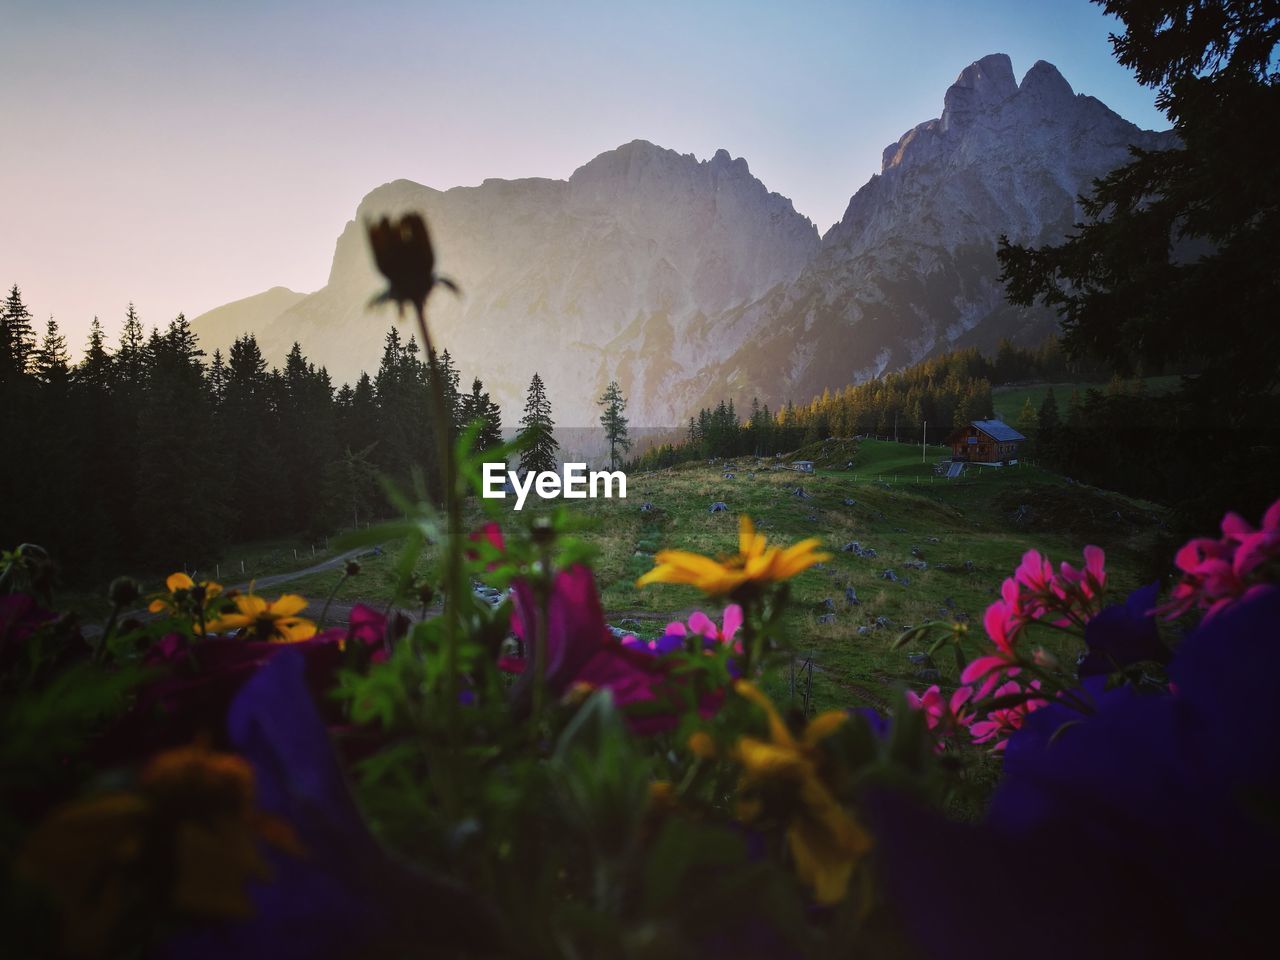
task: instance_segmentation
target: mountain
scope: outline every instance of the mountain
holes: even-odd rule
[[[307,295],[281,287],[273,287],[267,291],[226,304],[200,315],[193,323],[199,334],[210,347],[209,354],[215,348],[221,348],[225,353],[230,344],[244,333],[270,329],[278,317],[304,299]]]
[[[915,126],[884,151],[881,170],[852,197],[843,219],[820,238],[815,226],[722,149],[706,162],[638,140],[598,156],[566,180],[498,180],[442,191],[401,179],[368,194],[339,238],[326,287],[253,324],[267,356],[279,360],[295,339],[340,381],[376,366],[390,312],[369,313],[364,305],[380,287],[362,236],[364,218],[416,209],[427,214],[442,271],[463,286],[460,299],[438,292],[430,303],[432,335],[460,361],[464,376],[480,375],[513,422],[533,371],[546,381],[559,425],[593,425],[598,414],[594,401],[610,378],[621,380],[634,424],[677,424],[699,405],[731,396],[742,403],[754,395],[777,406],[917,361],[933,352],[964,344],[991,347],[1001,335],[1034,343],[1056,327],[1048,311],[1014,309],[1004,303],[994,254],[1000,234],[1019,242],[1056,242],[1079,217],[1076,199],[1093,181],[1126,161],[1128,146],[1167,147],[1171,135],[1141,131],[1092,97],[1076,95],[1054,66],[1038,61],[1018,83],[1007,55],[992,54],[968,66],[946,93],[941,117]],[[232,330],[246,310],[233,303],[193,321],[208,346],[213,329]]]
[[[1042,308],[1020,309],[1005,303],[995,254],[1001,234],[1018,243],[1057,243],[1082,216],[1076,198],[1089,192],[1092,181],[1126,162],[1130,145],[1156,150],[1176,145],[1171,134],[1142,131],[1090,96],[1077,95],[1055,67],[1040,60],[1017,83],[1008,56],[996,53],[969,65],[946,93],[942,117],[917,125],[884,150],[881,171],[853,196],[841,221],[824,234],[822,248],[797,281],[720,320],[718,332],[746,345],[703,374],[708,384],[732,386],[734,395],[803,402],[819,393],[909,365],[939,351],[973,345],[990,351],[1003,335],[1029,346],[1057,329],[1056,315]],[[707,389],[700,402],[724,395]]]
[[[750,174],[746,161],[722,151],[706,162],[638,140],[596,157],[566,180],[497,180],[441,191],[402,179],[367,194],[338,240],[327,284],[256,329],[266,355],[279,359],[297,339],[313,361],[327,366],[338,382],[375,369],[392,309],[370,313],[365,304],[384,285],[373,269],[364,235],[364,219],[418,209],[426,214],[438,256],[438,269],[462,286],[460,298],[438,291],[428,305],[433,338],[459,361],[465,376],[480,375],[511,423],[518,415],[530,377],[537,370],[545,380],[558,424],[569,427],[594,424],[598,417],[595,400],[621,365],[635,423],[664,422],[675,408],[660,397],[664,384],[695,371],[700,358],[681,355],[681,342],[712,319],[794,281],[818,250],[821,241],[814,225]],[[193,322],[203,338],[206,315]]]

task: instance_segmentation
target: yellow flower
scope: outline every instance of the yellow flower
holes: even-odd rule
[[[674,809],[677,804],[677,799],[674,785],[669,780],[657,780],[650,783],[648,789],[649,794],[650,808],[655,811],[668,811]]]
[[[712,596],[730,596],[761,586],[788,580],[817,563],[832,559],[830,554],[819,551],[820,541],[815,538],[806,539],[788,548],[767,545],[765,536],[757,533],[750,518],[744,515],[740,519],[739,553],[722,561],[686,551],[666,550],[657,553],[655,567],[636,582],[641,587],[654,583],[689,584]]]
[[[743,767],[742,789],[748,794],[739,804],[739,816],[746,821],[758,817],[763,806],[754,793],[763,785],[780,784],[790,788],[795,806],[785,834],[798,877],[813,889],[815,898],[822,903],[836,903],[844,897],[855,866],[870,851],[870,836],[836,798],[821,776],[819,743],[834,732],[847,720],[842,711],[828,711],[811,720],[799,740],[793,736],[767,697],[752,684],[740,679],[735,685],[737,693],[765,710],[769,724],[768,740],[743,735],[738,741],[734,757]]]
[[[188,599],[197,600],[202,607],[207,608],[210,601],[222,593],[222,585],[211,581],[203,581],[198,585],[199,595],[192,592],[197,590],[197,585],[190,576],[182,572],[175,572],[166,579],[166,594],[157,595],[151,601],[147,609],[152,613],[166,613],[170,615],[181,613],[188,609],[187,603]]]
[[[116,938],[144,912],[210,919],[239,919],[251,912],[246,886],[250,880],[269,878],[270,870],[257,847],[260,839],[296,855],[303,853],[289,825],[256,811],[252,770],[242,758],[193,745],[159,754],[143,772],[136,790],[115,792],[79,801],[54,812],[34,830],[18,862],[19,873],[29,882],[45,890],[62,910],[66,952],[73,956],[100,955],[120,946]]]
[[[695,731],[688,739],[688,747],[691,753],[700,759],[713,759],[716,755],[716,747],[713,738],[705,731]]]
[[[207,630],[211,633],[241,631],[251,639],[282,643],[292,643],[309,639],[316,634],[317,628],[313,622],[297,615],[308,606],[306,599],[298,595],[284,594],[273,603],[253,594],[235,596],[233,600],[235,610],[222,615],[207,625]]]

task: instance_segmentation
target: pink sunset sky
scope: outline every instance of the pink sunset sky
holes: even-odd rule
[[[722,146],[825,230],[841,216],[851,194],[879,169],[881,150],[910,126],[939,114],[944,90],[966,64],[990,52],[1008,52],[1020,77],[1038,58],[1055,63],[1078,92],[1092,94],[1143,127],[1167,127],[1146,91],[1112,60],[1107,35],[1117,24],[1084,0],[864,2],[504,3],[130,2],[6,1],[0,43],[0,109],[5,119],[0,165],[0,285],[17,284],[39,322],[54,314],[77,355],[94,314],[114,339],[129,300],[148,324],[163,325],[181,310],[190,316],[277,285],[308,292],[324,284],[335,240],[364,193],[401,176],[439,188],[526,176],[564,177],[599,153],[639,137],[705,159]]]

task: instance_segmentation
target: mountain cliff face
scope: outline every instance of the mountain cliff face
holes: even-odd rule
[[[558,424],[585,427],[596,420],[595,399],[612,376],[621,380],[634,424],[677,424],[701,403],[756,395],[774,405],[878,374],[956,345],[992,346],[1001,335],[1035,342],[1055,327],[1045,310],[1015,310],[1003,302],[994,251],[1001,233],[1018,242],[1056,242],[1078,218],[1076,199],[1093,180],[1126,161],[1128,146],[1169,146],[1169,135],[1140,131],[1091,97],[1077,96],[1054,67],[1038,61],[1018,84],[1007,56],[996,54],[968,66],[946,94],[941,117],[916,126],[884,151],[882,170],[854,195],[843,218],[820,239],[814,226],[722,149],[705,162],[639,140],[600,155],[567,180],[495,180],[443,192],[401,179],[368,194],[338,241],[327,285],[254,328],[268,357],[281,358],[295,339],[340,381],[376,367],[390,311],[371,315],[364,306],[380,285],[363,241],[363,218],[417,209],[427,214],[443,272],[463,286],[462,298],[436,293],[430,307],[434,336],[459,359],[465,376],[481,375],[513,424],[534,370],[547,382]],[[231,305],[220,309],[217,327],[229,329]],[[194,324],[204,334],[207,314]]]
[[[315,363],[326,365],[338,382],[377,368],[383,335],[395,311],[368,312],[364,306],[384,284],[374,271],[364,236],[364,218],[420,210],[428,217],[440,270],[462,286],[461,298],[437,291],[428,305],[433,337],[458,360],[465,376],[480,375],[511,423],[517,418],[529,380],[536,370],[547,384],[558,424],[585,427],[599,418],[595,400],[622,366],[635,423],[664,422],[674,408],[660,394],[667,382],[696,374],[698,360],[683,353],[687,332],[796,279],[820,247],[816,227],[750,174],[746,162],[721,151],[705,162],[638,140],[602,155],[576,171],[568,180],[488,180],[479,186],[440,191],[405,180],[383,185],[367,195],[339,238],[327,285],[255,330],[267,356],[280,357],[296,339]]]
[[[1002,233],[1017,243],[1058,242],[1081,217],[1076,197],[1089,192],[1092,181],[1125,163],[1130,144],[1152,149],[1173,146],[1171,135],[1139,130],[1092,97],[1077,95],[1053,65],[1038,61],[1018,84],[1008,57],[997,53],[967,66],[946,94],[941,117],[915,126],[883,151],[882,170],[854,195],[842,219],[824,235],[822,249],[797,281],[722,319],[719,326],[747,344],[705,374],[709,384],[735,384],[737,396],[757,394],[774,402],[803,401],[818,393],[914,363],[935,352],[972,344],[990,350],[1002,335],[1031,344],[1057,329],[1055,316],[1046,310],[1013,308],[1004,301],[995,254]]]

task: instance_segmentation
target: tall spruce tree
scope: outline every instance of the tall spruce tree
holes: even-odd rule
[[[544,383],[535,371],[530,383],[521,424],[520,437],[523,443],[519,466],[521,472],[534,472],[553,471],[557,468],[559,446],[554,436],[554,422],[551,416],[551,405],[546,395]]]
[[[27,371],[36,347],[36,338],[32,322],[32,315],[23,301],[19,287],[15,283],[11,288],[0,313],[0,384],[16,379]]]
[[[632,445],[628,430],[628,420],[624,415],[626,407],[626,400],[617,381],[611,380],[604,393],[596,403],[603,408],[600,421],[610,445],[610,470],[617,470],[619,452],[625,453],[630,450]]]
[[[483,389],[483,382],[478,378],[474,378],[471,392],[462,397],[459,404],[461,425],[465,427],[478,420],[482,425],[476,439],[476,448],[481,451],[494,448],[501,444],[501,415],[499,407]]]

